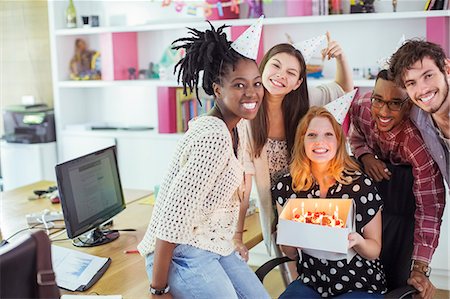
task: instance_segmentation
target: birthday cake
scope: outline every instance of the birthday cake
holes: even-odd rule
[[[332,227],[344,227],[344,221],[338,218],[338,214],[336,212],[332,215],[327,214],[323,211],[316,211],[314,212],[310,211],[299,213],[297,208],[294,208],[292,214],[293,216],[291,220],[298,222],[305,223],[320,225]]]

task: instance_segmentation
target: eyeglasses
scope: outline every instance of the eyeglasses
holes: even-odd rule
[[[408,95],[404,100],[400,101],[385,101],[378,98],[376,98],[372,96],[371,99],[371,103],[372,107],[379,108],[381,108],[386,104],[391,111],[400,111],[403,105],[409,98]]]

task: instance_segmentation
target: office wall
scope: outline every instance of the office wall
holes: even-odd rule
[[[6,105],[20,104],[23,95],[33,95],[38,102],[46,103],[51,106],[53,102],[51,74],[50,52],[48,22],[47,1],[39,0],[22,0],[18,1],[14,0],[2,0],[0,3],[0,98],[2,111]],[[1,117],[0,126],[0,134],[3,134],[3,117]]]

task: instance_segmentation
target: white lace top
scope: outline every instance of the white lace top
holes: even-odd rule
[[[285,174],[289,173],[289,164],[287,143],[286,140],[279,140],[268,138],[267,141],[267,151],[268,163],[270,178],[271,187]]]
[[[237,191],[243,181],[244,169],[242,165],[245,136],[241,121],[237,126],[239,135],[238,160],[233,151],[231,135],[225,123],[218,118],[210,116],[203,116],[190,121],[188,130],[179,142],[173,159],[160,187],[157,200],[152,213],[152,217],[145,236],[138,246],[141,255],[148,255],[154,251],[156,238],[178,244],[186,244],[223,255],[230,255],[234,249],[232,241],[237,225],[240,203]]]

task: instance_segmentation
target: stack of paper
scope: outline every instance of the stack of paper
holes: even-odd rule
[[[52,261],[53,269],[56,275],[56,280],[58,287],[73,291],[82,291],[86,290],[94,284],[104,273],[109,266],[111,259],[99,257],[88,254],[78,251],[58,246],[52,245]]]

